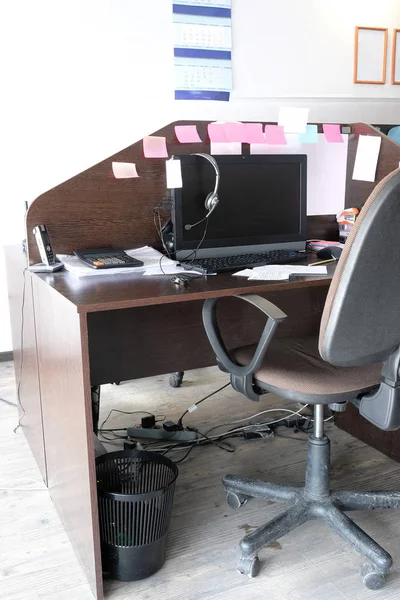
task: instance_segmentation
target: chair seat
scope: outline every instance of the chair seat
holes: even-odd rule
[[[321,358],[318,348],[318,337],[285,338],[277,339],[273,341],[267,351],[262,365],[254,375],[254,379],[267,385],[301,394],[330,395],[363,390],[379,384],[381,377],[381,364],[356,367],[337,367],[326,362]],[[237,348],[232,353],[234,360],[241,365],[245,365],[250,362],[254,354],[256,345]]]

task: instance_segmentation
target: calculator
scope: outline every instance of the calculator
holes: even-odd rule
[[[122,250],[122,249],[114,247],[102,247],[100,248],[95,248],[76,250],[75,249],[74,254],[89,267],[96,269],[136,267],[141,267],[144,263],[141,261],[131,257]]]

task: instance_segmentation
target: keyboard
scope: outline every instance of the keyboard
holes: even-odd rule
[[[203,273],[216,273],[234,271],[259,266],[263,266],[269,264],[283,264],[306,259],[306,252],[287,250],[273,250],[262,253],[253,253],[230,256],[207,258],[200,258],[188,259],[179,263],[187,270],[197,270]]]

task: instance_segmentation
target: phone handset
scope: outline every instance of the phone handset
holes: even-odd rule
[[[38,247],[41,259],[43,264],[48,265],[52,265],[56,262],[54,254],[52,248],[49,235],[47,229],[46,225],[37,225],[33,230]]]
[[[53,272],[61,269],[64,265],[59,261],[57,260],[53,251],[48,231],[46,226],[42,224],[34,227],[33,231],[38,247],[42,263],[30,266],[29,270],[36,272]]]

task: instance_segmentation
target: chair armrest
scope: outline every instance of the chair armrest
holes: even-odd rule
[[[233,296],[251,304],[257,308],[268,317],[259,341],[254,355],[251,361],[248,365],[244,366],[239,365],[234,362],[229,355],[221,335],[217,320],[216,309],[219,298],[210,298],[205,301],[203,307],[203,321],[206,333],[210,343],[219,361],[226,371],[236,376],[245,377],[254,373],[260,366],[277,327],[281,321],[282,321],[288,316],[276,306],[264,298],[254,294]]]

